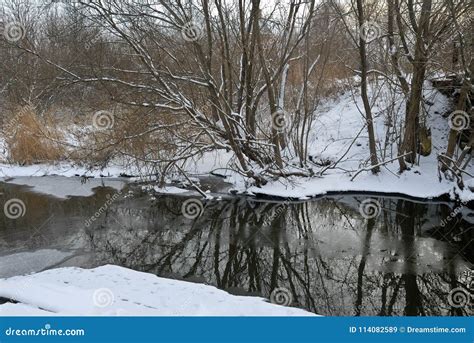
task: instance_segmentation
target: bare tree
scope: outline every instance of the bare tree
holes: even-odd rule
[[[369,139],[369,148],[371,163],[373,168],[371,168],[372,173],[376,174],[381,170],[378,166],[378,161],[376,148],[373,118],[372,112],[367,90],[367,66],[366,41],[361,33],[359,36],[359,44],[358,48],[359,50],[361,70],[360,69],[361,85],[361,97],[363,102],[366,122]],[[364,14],[363,0],[357,0],[357,18],[360,31],[366,22]]]

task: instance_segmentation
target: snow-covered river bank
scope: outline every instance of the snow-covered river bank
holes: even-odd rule
[[[161,278],[149,273],[138,272],[118,266],[106,265],[95,269],[67,268],[54,269],[28,276],[16,277],[0,281],[0,294],[3,298],[14,299],[18,302],[0,305],[0,315],[39,315],[44,316],[57,315],[118,316],[293,316],[308,316],[314,314],[300,309],[270,303],[261,298],[245,296],[235,296],[211,286],[202,284]]]

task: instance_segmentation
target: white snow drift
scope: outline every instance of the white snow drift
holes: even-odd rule
[[[55,315],[108,316],[112,315],[127,316],[307,316],[315,314],[300,309],[273,304],[260,297],[235,296],[211,286],[157,277],[152,274],[140,272],[117,266],[107,265],[93,269],[69,268],[54,269],[27,276],[19,276],[0,280],[0,297],[15,300],[19,303],[6,303],[0,306],[0,316],[29,315],[48,316]]]

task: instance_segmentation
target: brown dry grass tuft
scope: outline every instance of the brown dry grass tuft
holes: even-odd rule
[[[103,168],[112,160],[118,156],[136,159],[139,161],[146,161],[172,158],[176,149],[173,136],[170,131],[178,132],[183,136],[192,134],[185,127],[173,126],[173,121],[176,121],[176,117],[168,113],[148,113],[144,111],[128,111],[122,110],[114,113],[107,111],[113,118],[113,126],[109,128],[101,130],[96,128],[91,130],[87,130],[76,135],[75,141],[80,142],[80,146],[70,153],[70,158],[77,164]],[[161,130],[154,128],[157,123],[171,125],[170,130]],[[93,120],[88,117],[80,125],[84,127],[91,126]]]
[[[47,114],[42,118],[40,118],[34,108],[30,106],[25,106],[17,110],[4,127],[4,132],[6,145],[9,152],[9,159],[11,163],[18,163],[22,165],[44,162],[54,162],[63,159],[65,154],[65,148],[58,142],[63,139],[63,135],[58,129],[57,124],[51,115]]]

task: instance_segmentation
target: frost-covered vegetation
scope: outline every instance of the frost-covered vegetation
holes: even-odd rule
[[[119,165],[120,172],[150,178],[162,186],[173,177],[186,179],[197,173],[216,173],[229,176],[234,183],[253,190],[282,196],[290,183],[296,196],[312,195],[330,190],[371,190],[403,193],[427,197],[451,192],[470,198],[472,131],[472,3],[468,1],[339,1],[329,0],[300,2],[234,1],[87,1],[39,3],[32,1],[3,0],[0,16],[4,33],[0,39],[0,103],[3,122],[2,138],[4,163],[23,165],[69,163],[85,171],[103,173],[108,168]],[[421,177],[429,186],[418,190]]]

